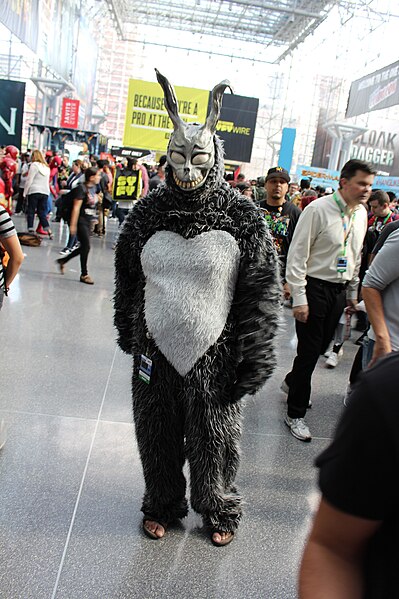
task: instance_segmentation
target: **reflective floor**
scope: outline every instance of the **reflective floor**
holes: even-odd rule
[[[349,340],[338,368],[327,371],[321,359],[314,376],[313,407],[306,417],[314,439],[308,444],[293,439],[283,421],[285,396],[278,388],[293,359],[295,342],[290,311],[285,309],[278,343],[279,365],[273,377],[256,397],[247,400],[242,443],[242,460],[237,482],[245,499],[245,517],[233,543],[225,548],[214,548],[201,528],[201,519],[192,511],[180,527],[170,529],[166,537],[157,542],[145,538],[140,530],[143,481],[132,423],[130,392],[131,360],[116,347],[112,322],[113,258],[112,244],[116,223],[111,220],[106,239],[93,238],[88,270],[96,284],[92,287],[79,282],[80,271],[78,258],[68,263],[64,277],[57,272],[54,262],[65,243],[65,229],[54,223],[55,238],[37,248],[23,247],[27,257],[0,314],[1,364],[0,417],[6,420],[9,439],[0,454],[0,597],[4,599],[157,598],[208,599],[295,599],[298,563],[313,511],[318,499],[314,458],[328,443],[342,407],[342,398],[356,346]],[[22,216],[13,217],[18,230],[26,230]]]

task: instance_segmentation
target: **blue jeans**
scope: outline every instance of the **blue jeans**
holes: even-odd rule
[[[36,211],[41,225],[45,231],[49,228],[49,223],[46,217],[47,213],[47,206],[48,196],[44,194],[36,193],[34,194],[29,194],[27,198],[27,223],[28,229],[33,229],[35,213]]]
[[[374,340],[370,339],[366,336],[365,336],[362,343],[363,343],[362,362],[362,370],[366,370],[368,365],[370,362],[372,358],[375,342]]]

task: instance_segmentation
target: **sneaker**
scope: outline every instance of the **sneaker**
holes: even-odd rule
[[[341,357],[343,353],[342,349],[341,347],[338,354],[334,352],[331,352],[330,356],[326,360],[325,364],[327,368],[334,368],[338,365],[340,358]]]
[[[80,242],[78,242],[71,248],[71,252],[80,247]]]
[[[60,256],[61,255],[65,255],[63,256],[70,254],[72,251],[72,249],[68,247],[66,247],[59,251]]]
[[[333,345],[331,348],[327,350],[324,354],[324,357],[328,358],[334,353],[333,350]],[[341,347],[338,353],[339,358],[342,357],[343,353],[343,348]]]
[[[287,414],[284,421],[289,428],[292,435],[299,440],[307,442],[310,442],[312,438],[308,426],[303,418],[290,418]]]
[[[2,419],[0,422],[0,450],[3,448],[6,442],[7,436],[6,432],[6,428],[4,420]]]

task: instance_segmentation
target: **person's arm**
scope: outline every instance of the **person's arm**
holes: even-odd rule
[[[73,207],[72,210],[70,223],[69,227],[70,231],[70,235],[76,235],[77,229],[77,224],[83,201],[83,199],[74,199]]]
[[[362,262],[362,251],[359,251],[358,255],[357,255],[355,267],[352,278],[349,282],[346,294],[347,305],[350,309],[350,313],[353,314],[356,312],[356,308],[358,301],[359,286],[360,282],[359,274]],[[365,209],[362,206],[355,215],[356,219],[363,218],[364,220],[364,239],[363,243],[365,243],[367,238],[367,214]]]
[[[376,288],[362,286],[362,296],[364,300],[368,317],[376,337],[373,353],[369,366],[371,366],[381,357],[392,351],[390,336],[386,323],[381,292]]]
[[[302,212],[295,229],[289,249],[287,259],[286,274],[286,278],[293,300],[293,314],[296,319],[302,322],[307,322],[309,311],[306,293],[306,286],[307,264],[309,257],[311,247],[317,235],[317,226],[318,218],[317,214],[310,204],[307,210]]]
[[[7,289],[8,289],[15,277],[19,270],[24,259],[24,255],[21,248],[18,236],[16,234],[9,237],[3,238],[1,240],[2,245],[10,256],[5,273],[5,285]]]
[[[139,290],[145,287],[145,279],[141,264],[136,223],[145,221],[145,214],[141,214],[140,208],[136,205],[126,218],[115,249],[115,282],[114,305],[114,324],[118,332],[117,342],[122,351],[131,355],[140,351],[133,334],[135,328],[134,323],[137,318],[138,306],[143,300]]]
[[[370,365],[374,364],[377,359],[392,351],[389,331],[386,324],[382,296],[382,291],[394,281],[399,278],[399,263],[397,256],[399,245],[399,230],[389,236],[384,245],[373,261],[363,280],[362,292],[362,296],[365,302],[367,314],[374,331],[376,339],[373,355]]]
[[[140,169],[142,177],[143,187],[141,193],[141,197],[145,197],[148,193],[149,189],[149,179],[147,169],[142,165],[140,165]]]
[[[264,219],[257,211],[253,213],[253,207],[248,203],[248,207],[239,214],[245,230],[242,242],[242,254],[232,307],[236,320],[236,334],[241,359],[236,370],[236,383],[231,396],[231,401],[237,401],[246,394],[253,394],[260,389],[273,372],[276,361],[274,339],[277,330],[281,300],[281,290],[278,260],[273,241]]]
[[[289,223],[287,231],[287,235],[283,238],[282,245],[282,254],[280,257],[280,271],[283,283],[284,295],[285,299],[290,299],[290,291],[289,286],[286,281],[286,269],[287,257],[289,248],[294,232],[296,225],[301,214],[301,211],[295,206],[291,204],[291,209],[289,215]]]
[[[359,273],[362,259],[362,254],[360,251],[357,257],[356,264],[353,276],[350,282],[349,282],[346,294],[346,302],[350,312],[353,315],[356,311],[356,307],[358,303],[358,293],[360,281],[359,277]]]
[[[305,547],[300,568],[299,579],[299,599],[360,599],[364,596],[362,560],[369,541],[381,525],[380,521],[361,518],[347,514],[337,509],[322,498],[314,520],[313,526]]]

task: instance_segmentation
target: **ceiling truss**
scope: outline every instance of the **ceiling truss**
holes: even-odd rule
[[[345,14],[345,18],[352,18],[356,12],[371,19],[385,19],[399,16],[378,12],[372,8],[373,0],[172,0],[105,0],[121,39],[141,43],[160,45],[187,50],[206,52],[206,41],[201,45],[201,36],[219,38],[221,45],[223,40],[237,42],[236,51],[231,53],[231,45],[225,56],[240,55],[241,59],[256,60],[257,53],[261,62],[279,62],[285,58],[323,23],[336,4]],[[146,27],[164,28],[171,32],[169,44],[159,44],[159,40],[143,35]],[[193,47],[179,46],[179,32],[193,33]],[[272,61],[268,61],[264,51],[271,47],[279,49],[278,58]],[[247,51],[243,50],[243,45],[247,47]],[[254,45],[259,49],[255,52]]]

